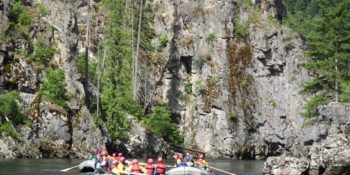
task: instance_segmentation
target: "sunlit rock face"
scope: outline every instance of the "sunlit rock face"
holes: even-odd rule
[[[210,156],[243,159],[258,158],[285,153],[299,155],[304,153],[301,139],[303,118],[299,115],[305,101],[298,93],[303,82],[308,79],[308,74],[297,64],[306,60],[302,52],[304,45],[299,35],[279,24],[285,14],[284,5],[279,1],[254,1],[247,3],[232,0],[220,1],[203,0],[194,2],[184,0],[180,1],[154,1],[157,7],[155,11],[154,26],[155,31],[158,36],[167,34],[170,39],[166,47],[160,49],[166,60],[167,66],[162,81],[163,85],[157,89],[156,99],[162,103],[166,103],[177,116],[182,131],[185,137],[185,145],[194,148],[204,151]],[[239,22],[246,25],[245,37],[237,36],[240,29]]]
[[[151,65],[150,82],[153,87],[151,97],[152,104],[168,106],[177,120],[184,139],[184,146],[205,152],[207,156],[217,158],[250,159],[263,159],[269,156],[295,157],[287,161],[300,163],[301,157],[307,157],[310,171],[336,173],[339,169],[326,168],[337,162],[343,167],[347,166],[347,149],[342,140],[347,139],[349,132],[349,116],[348,107],[337,104],[321,107],[319,116],[312,125],[308,125],[300,114],[307,99],[299,94],[302,84],[309,79],[309,75],[299,64],[308,59],[304,55],[305,44],[301,36],[281,25],[286,12],[281,0],[254,0],[250,1],[232,0],[155,0],[150,2],[152,6],[151,15],[153,22],[154,38],[152,42],[155,49],[156,64]],[[44,76],[44,72],[15,50],[21,48],[33,49],[20,39],[9,42],[0,42],[0,94],[15,89],[20,91],[20,105],[26,113],[27,117],[33,120],[33,126],[24,126],[19,130],[25,142],[21,142],[3,133],[0,134],[0,157],[8,158],[23,157],[87,157],[93,154],[97,147],[109,147],[117,143],[124,146],[118,147],[134,157],[148,151],[152,153],[171,154],[169,146],[162,140],[149,133],[143,126],[130,116],[132,123],[130,138],[122,141],[110,141],[106,127],[95,123],[93,116],[84,102],[85,94],[82,75],[78,73],[75,61],[85,48],[88,1],[34,1],[25,1],[26,6],[34,11],[34,6],[42,2],[47,8],[49,12],[46,17],[33,19],[34,26],[30,33],[31,39],[36,41],[38,33],[46,36],[57,49],[52,62],[53,66],[63,68],[66,84],[65,90],[70,96],[67,110],[38,96],[38,91]],[[89,47],[91,60],[96,60],[98,45],[103,36],[104,15],[98,16],[92,21],[91,34],[93,38]],[[5,34],[5,30],[9,25],[11,5],[16,1],[0,1],[0,34]],[[100,5],[100,1],[91,1],[93,14]],[[333,160],[330,154],[343,154],[341,158]],[[167,43],[159,43],[160,36],[166,36]],[[96,96],[96,88],[90,86],[91,96]],[[327,158],[321,162],[320,154]],[[0,122],[6,120],[0,115]]]
[[[49,1],[37,1],[22,1],[28,11],[29,15],[35,15],[36,11],[35,6],[40,3],[43,3],[47,9],[48,13],[45,17],[41,17],[37,16],[32,18],[33,25],[28,35],[32,41],[36,41],[41,35],[48,39],[47,42],[54,46],[57,52],[55,54],[50,66],[58,67],[64,69],[66,88],[66,92],[72,96],[68,102],[67,107],[63,107],[50,102],[46,99],[39,96],[39,89],[44,77],[44,67],[33,64],[31,58],[15,51],[21,49],[33,49],[31,45],[28,45],[21,39],[0,43],[0,93],[4,93],[10,90],[16,90],[20,91],[20,99],[19,103],[22,111],[25,116],[34,122],[29,126],[22,126],[19,130],[21,137],[20,139],[14,139],[3,133],[1,134],[0,139],[1,146],[0,157],[6,158],[29,157],[63,157],[80,158],[92,156],[95,152],[97,147],[105,147],[107,140],[108,134],[103,133],[103,127],[99,128],[95,123],[92,115],[85,105],[83,100],[85,96],[83,86],[80,80],[81,76],[77,71],[74,59],[79,55],[78,51],[82,46],[84,38],[80,37],[84,35],[83,31],[79,29],[79,25],[85,26],[86,20],[82,20],[86,14],[87,8],[87,2]],[[11,8],[15,1],[4,1],[0,3],[0,10],[1,18],[0,27],[1,36],[5,36],[7,26],[8,28],[11,12]]]

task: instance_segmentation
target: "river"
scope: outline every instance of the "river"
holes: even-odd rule
[[[74,166],[79,164],[83,160],[75,159],[26,159],[4,160],[0,159],[0,175],[74,175],[86,175],[83,173],[79,173],[77,168],[65,173],[60,172],[61,169],[63,169]],[[223,170],[235,173],[239,175],[258,175],[262,174],[263,161],[241,160],[208,160],[209,165]],[[223,173],[216,172],[216,174],[221,175]],[[170,161],[165,163],[171,163]]]

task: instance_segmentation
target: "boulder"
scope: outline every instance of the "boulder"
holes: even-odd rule
[[[340,134],[338,135],[331,135],[325,140],[319,144],[314,144],[311,148],[309,154],[311,158],[310,169],[312,173],[309,173],[313,175],[319,174],[328,175],[345,175],[350,174],[350,140],[348,136],[344,134]]]
[[[72,155],[69,157],[82,158],[87,158],[91,156],[95,153],[97,148],[105,148],[105,143],[107,142],[107,138],[106,136],[102,134],[102,132],[99,128],[95,123],[93,117],[86,107],[84,106],[79,112],[79,113],[73,116],[72,117],[72,143],[71,147]]]
[[[130,115],[127,115],[128,119],[132,125],[130,135],[126,142],[127,143],[123,143],[131,157],[147,157],[148,154],[155,155],[161,155],[165,157],[169,155],[173,155],[173,153],[171,149],[170,150],[170,145],[162,139],[157,138],[154,134],[151,133],[144,127],[142,125],[134,116]]]
[[[32,117],[36,119],[35,123],[37,131],[36,133],[38,138],[40,142],[40,149],[44,157],[67,157],[69,156],[72,139],[71,136],[71,124],[69,120],[69,116],[66,110],[62,107],[48,101],[43,98],[40,101],[37,116]]]
[[[11,159],[15,158],[19,155],[18,154],[16,151],[17,146],[16,148],[17,143],[12,137],[5,135],[7,134],[0,133],[0,158]]]
[[[38,87],[40,79],[41,74],[37,72],[32,64],[28,63],[25,59],[26,58],[16,56],[10,57],[4,57],[3,64],[3,81],[4,85],[2,86],[16,88],[22,92],[33,93],[37,91],[39,87]]]
[[[286,157],[282,156],[280,157],[269,157],[264,164],[263,173],[263,174],[268,175],[306,175],[308,172],[309,164],[309,160],[305,158]]]

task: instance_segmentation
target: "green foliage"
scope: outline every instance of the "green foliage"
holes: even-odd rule
[[[48,15],[48,11],[45,5],[46,4],[40,3],[37,5],[37,11],[39,15],[44,17],[44,16]]]
[[[106,122],[107,128],[113,139],[116,140],[128,137],[128,135],[130,128],[130,124],[127,118],[128,113],[138,116],[135,112],[137,107],[136,103],[133,101],[131,88],[132,86],[132,60],[131,31],[129,27],[127,31],[123,26],[127,23],[128,19],[129,20],[124,8],[125,6],[122,0],[104,0],[101,5],[101,11],[106,14],[106,24],[104,30],[104,38],[103,46],[107,49],[106,62],[104,69],[104,73],[101,80],[101,103],[102,109],[106,115]],[[145,38],[144,34],[141,38],[142,43],[140,47],[146,47],[149,40],[142,40],[143,36]],[[136,20],[134,24],[138,24]]]
[[[28,26],[32,24],[32,19],[28,13],[25,6],[20,2],[18,0],[13,6],[11,11],[14,18],[15,23],[21,25]]]
[[[7,122],[0,125],[0,132],[2,132],[6,133],[10,136],[18,140],[22,140],[22,137],[20,133],[14,128],[12,127],[14,126],[10,125],[12,124]]]
[[[11,11],[10,18],[9,16],[10,23],[9,21],[9,26],[6,30],[5,34],[6,38],[6,40],[23,39],[29,44],[30,40],[28,33],[32,26],[32,16],[30,16],[25,6],[19,1],[17,1],[17,2],[13,4]]]
[[[25,126],[30,127],[30,129],[33,125],[33,121],[30,119],[25,119],[23,122]]]
[[[169,143],[179,144],[183,143],[183,138],[179,131],[178,130],[176,123],[171,118],[171,112],[167,109],[164,107],[156,107],[153,113],[148,117],[143,120],[147,127],[152,132],[157,136],[162,138],[166,141],[171,142]]]
[[[14,125],[21,124],[23,121],[23,116],[20,112],[17,102],[19,99],[19,92],[17,91],[11,91],[1,95],[0,96],[0,116],[5,116],[9,118],[9,120],[11,120]]]
[[[130,128],[130,123],[126,116],[126,114],[122,108],[117,108],[115,109],[111,109],[107,110],[107,116],[106,125],[109,132],[112,138],[117,139],[123,138],[127,138]]]
[[[322,104],[327,100],[327,98],[326,96],[322,94],[323,95],[317,95],[312,98],[306,105],[303,112],[301,113],[303,116],[308,118],[313,117],[319,114],[318,113],[317,107]]]
[[[202,93],[203,95],[205,88],[204,84],[201,80],[197,80],[194,85],[196,95],[197,94],[198,94]]]
[[[234,112],[230,112],[229,115],[229,119],[232,121],[236,121],[237,117],[237,116],[236,112],[232,111]]]
[[[340,85],[342,92],[340,95],[340,101],[343,103],[350,103],[350,81],[344,81],[343,83],[342,81]]]
[[[188,93],[189,95],[192,94],[192,83],[188,82],[190,83],[186,83],[184,86],[184,89],[187,95]]]
[[[294,44],[292,40],[290,39],[283,41],[283,46],[284,48],[289,50],[293,48],[294,48]]]
[[[44,96],[50,101],[63,107],[66,107],[66,103],[65,103],[67,99],[65,87],[65,82],[64,71],[61,69],[48,69],[44,80],[40,89],[40,95]]]
[[[310,126],[316,122],[316,118],[305,118],[302,126],[304,128],[306,128]]]
[[[277,107],[277,103],[273,100],[272,99],[271,104],[275,109]]]
[[[103,0],[100,9],[106,16],[106,21],[104,31],[104,36],[103,47],[107,49],[106,62],[103,75],[101,79],[101,104],[102,110],[105,115],[104,121],[113,140],[119,140],[128,137],[131,125],[128,116],[130,114],[135,116],[140,120],[142,120],[149,130],[168,141],[175,142],[182,139],[177,130],[176,124],[171,120],[169,111],[157,108],[153,114],[146,118],[143,108],[133,100],[132,89],[133,68],[132,59],[132,49],[136,44],[132,46],[131,36],[132,32],[130,22],[131,18],[125,11],[125,6],[124,1],[116,0]],[[156,36],[152,28],[152,24],[154,18],[151,12],[151,6],[144,1],[144,8],[141,27],[142,31],[140,41],[140,60],[139,64],[143,64],[146,60],[148,64],[161,62],[163,56],[154,54],[154,48],[151,43],[152,39]],[[157,38],[162,47],[166,47],[168,40],[167,34],[163,34]],[[134,9],[134,24],[138,24],[139,15],[138,10]],[[134,27],[134,38],[137,38],[137,27]],[[95,121],[101,122],[101,119],[95,119]],[[82,61],[76,65],[83,65]],[[137,3],[135,7],[140,6]],[[101,56],[98,61],[101,62]]]
[[[217,84],[217,79],[216,81],[213,77],[209,77],[207,80],[207,82],[206,82],[208,87],[212,87],[215,86],[216,82]]]
[[[252,1],[250,0],[241,0],[237,1],[237,2],[239,6],[243,6],[243,8],[250,9],[248,8],[252,7]]]
[[[279,24],[278,20],[275,18],[276,17],[270,14],[267,16],[267,19],[268,23],[272,26],[279,26],[280,22]]]
[[[81,55],[80,55],[76,61],[76,66],[79,73],[83,76],[85,75],[85,54]],[[89,61],[89,78],[92,80],[95,76],[97,65],[97,64],[91,61]]]
[[[348,102],[349,94],[347,89],[347,85],[350,80],[349,68],[350,66],[350,49],[349,45],[350,41],[350,11],[348,10],[350,7],[350,0],[345,0],[341,1],[337,0],[333,1],[315,0],[303,1],[305,0],[286,0],[287,8],[289,12],[287,20],[284,23],[305,36],[308,45],[308,49],[306,53],[311,59],[311,60],[302,64],[303,67],[313,73],[314,77],[309,81],[305,83],[301,93],[305,95],[313,95],[321,93],[325,95],[316,95],[305,107],[305,116],[310,117],[313,115],[317,115],[317,106],[327,101],[335,100],[336,94],[340,94],[340,102]]]
[[[242,39],[246,39],[248,37],[249,31],[248,32],[249,27],[249,23],[247,22],[243,23],[245,22],[241,22],[237,19],[239,18],[234,18],[234,34],[235,36],[240,38]]]
[[[209,32],[208,35],[208,42],[211,43],[215,42],[217,39],[216,35],[212,32]]]
[[[255,10],[251,11],[248,17],[248,21],[247,19],[246,23],[249,27],[250,24],[258,23],[262,20],[262,16],[259,10]]]
[[[243,109],[245,110],[249,109],[250,105],[250,102],[246,99],[244,99],[242,105]]]
[[[33,61],[35,65],[40,66],[46,66],[50,65],[51,61],[53,57],[56,52],[56,49],[46,44],[43,38],[39,38],[36,42],[33,53],[31,56],[31,60]]]
[[[168,38],[167,34],[161,34],[163,35],[159,36],[158,40],[160,44],[162,47],[166,47],[166,46],[168,42]]]

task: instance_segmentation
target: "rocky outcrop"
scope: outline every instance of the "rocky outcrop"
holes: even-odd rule
[[[254,0],[250,1],[232,0],[155,0],[146,3],[152,3],[153,14],[148,16],[154,18],[153,27],[155,36],[152,42],[157,50],[153,54],[155,63],[150,69],[150,104],[165,104],[171,109],[184,137],[185,146],[206,152],[207,156],[243,159],[263,159],[269,156],[285,155],[285,158],[269,158],[267,172],[275,171],[297,173],[311,172],[322,173],[346,173],[343,167],[347,167],[347,142],[349,131],[348,108],[341,105],[334,104],[319,109],[321,115],[313,121],[313,125],[305,127],[309,121],[301,117],[300,113],[305,103],[305,99],[299,95],[300,87],[309,77],[308,73],[298,65],[308,59],[303,56],[304,43],[300,36],[280,24],[286,12],[281,0]],[[21,93],[21,107],[28,110],[33,123],[31,127],[19,127],[24,140],[16,140],[1,132],[0,141],[0,157],[86,157],[98,147],[111,142],[103,125],[96,125],[93,117],[84,101],[86,95],[95,96],[93,84],[84,89],[82,77],[78,72],[75,63],[78,56],[84,52],[87,20],[87,1],[66,1],[32,0],[25,3],[32,11],[35,5],[42,3],[47,7],[48,13],[45,17],[36,15],[30,33],[31,39],[35,42],[39,35],[44,35],[48,43],[57,46],[57,50],[49,66],[62,68],[65,74],[66,90],[70,98],[65,109],[37,96],[44,72],[14,50],[27,46],[20,41],[15,41],[11,44],[0,42],[0,93],[17,88]],[[170,154],[169,147],[161,140],[152,135],[131,117],[132,125],[130,138],[123,141],[122,149],[134,156],[139,156],[145,152],[157,154]],[[92,22],[91,35],[98,36],[93,39],[89,48],[91,60],[95,60],[103,28],[104,14],[98,14]],[[10,7],[15,1],[0,2],[0,34],[8,27]],[[99,6],[99,1],[92,1],[92,14]],[[332,159],[331,154],[345,155],[338,159]],[[298,157],[307,157],[309,162],[305,170],[305,160]],[[12,148],[14,145],[24,145],[24,149]],[[160,42],[161,37],[166,39],[165,43]],[[288,167],[289,161],[294,167]]]
[[[0,134],[0,157],[6,158],[29,157],[63,157],[78,158],[89,157],[95,152],[97,147],[106,147],[110,146],[111,141],[103,123],[96,125],[94,118],[85,102],[85,95],[95,96],[95,89],[91,83],[88,88],[84,89],[82,75],[79,74],[75,63],[78,56],[84,53],[85,45],[88,6],[89,1],[51,1],[47,0],[41,1],[21,1],[26,7],[32,20],[29,35],[31,43],[25,45],[21,39],[14,39],[10,42],[0,39],[0,94],[15,89],[19,91],[21,98],[19,102],[22,111],[26,111],[25,116],[33,122],[31,126],[19,126],[15,128],[20,132],[21,138],[14,138],[5,133]],[[69,98],[64,108],[40,96],[38,90],[45,74],[45,68],[41,65],[35,65],[31,59],[15,51],[21,49],[27,49],[29,54],[33,51],[33,46],[39,37],[45,38],[45,42],[55,47],[56,51],[52,59],[46,65],[50,67],[61,68],[64,72],[66,85],[65,90]],[[141,156],[141,153],[168,154],[170,150],[167,144],[150,133],[133,119],[133,125],[130,139],[120,144],[124,147],[125,153],[135,156]],[[95,61],[103,27],[104,14],[99,14],[91,20],[91,28],[90,35],[99,37],[92,37],[89,49],[90,60]],[[3,37],[10,23],[11,7],[16,1],[11,1],[0,2],[0,33]],[[96,13],[100,1],[91,1],[90,13]],[[40,3],[47,12],[44,16],[39,15],[36,8]]]
[[[5,155],[10,152],[9,156],[1,156],[6,158],[23,157],[87,157],[96,151],[96,147],[104,147],[107,139],[107,135],[102,133],[98,126],[96,126],[92,116],[87,108],[82,102],[85,97],[85,93],[75,64],[75,60],[78,54],[78,43],[83,42],[78,38],[79,34],[77,15],[85,15],[87,4],[84,2],[67,2],[59,1],[55,2],[49,1],[32,1],[25,4],[29,10],[34,10],[37,4],[42,3],[48,12],[46,16],[37,16],[33,17],[33,26],[30,37],[34,42],[37,37],[45,36],[51,44],[57,45],[57,51],[50,65],[64,69],[67,94],[72,94],[69,102],[66,108],[60,106],[50,102],[45,99],[38,96],[39,85],[42,80],[44,72],[42,67],[34,66],[30,59],[26,59],[17,54],[5,43],[0,43],[2,47],[0,59],[1,83],[1,89],[18,89],[21,93],[20,105],[23,111],[28,111],[28,118],[32,120],[33,124],[29,128],[24,126],[19,127],[23,138],[19,140],[15,139],[11,139],[3,133],[1,139],[3,145],[14,149],[2,149],[0,154]],[[3,4],[1,19],[7,19],[12,2],[12,1]],[[80,21],[80,25],[85,25],[86,20]],[[2,21],[1,24],[5,29],[7,24]],[[14,146],[15,144],[22,145],[21,149]],[[78,16],[82,19],[87,19],[82,16]]]
[[[315,133],[314,137],[308,139],[309,142],[305,143],[312,143],[309,147],[308,158],[311,158],[310,165],[310,174],[326,174],[324,175],[339,174],[344,175],[350,173],[350,132],[350,108],[349,106],[336,103],[332,103],[331,105],[325,106],[320,107],[319,112],[320,112],[320,116],[312,127],[319,128]]]
[[[309,161],[305,158],[300,158],[300,159],[292,157],[269,157],[266,161],[264,165],[264,168],[263,173],[266,175],[305,175],[308,170],[309,166]]]
[[[266,160],[264,167],[264,173],[269,174],[296,174],[294,173],[288,173],[292,169],[296,172],[304,172],[300,174],[321,175],[335,175],[333,174],[345,175],[350,173],[350,143],[349,133],[350,120],[349,116],[350,112],[349,106],[336,103],[325,106],[319,107],[320,115],[311,126],[303,129],[303,133],[300,137],[304,139],[303,145],[306,149],[305,154],[301,155],[305,158],[277,157],[271,157]],[[302,160],[304,166],[294,166],[295,162],[299,162]],[[294,163],[287,163],[281,164],[281,162],[287,162],[292,159]]]
[[[160,139],[155,136],[144,128],[140,122],[134,117],[129,115],[128,119],[132,125],[130,134],[129,138],[120,146],[124,146],[127,151],[130,155],[132,157],[146,157],[149,155],[155,156],[160,155],[167,157],[173,155],[174,155],[171,148],[169,144],[162,139]]]
[[[171,38],[167,46],[158,50],[165,56],[166,67],[162,81],[162,86],[158,86],[157,93],[154,100],[161,104],[166,103],[178,117],[181,129],[185,137],[185,145],[204,151],[208,156],[245,159],[255,158],[260,159],[273,155],[278,155],[286,152],[297,155],[303,154],[302,139],[297,137],[303,124],[303,119],[299,113],[302,109],[305,100],[298,93],[302,83],[307,80],[308,74],[298,64],[306,59],[302,54],[303,42],[299,35],[281,26],[278,20],[269,20],[269,16],[282,18],[285,12],[282,2],[265,0],[261,1],[244,2],[232,0],[222,1],[201,0],[196,2],[184,1],[155,1],[159,8],[155,13],[154,29],[158,37],[164,34]],[[237,36],[241,26],[248,26],[246,38]]]

